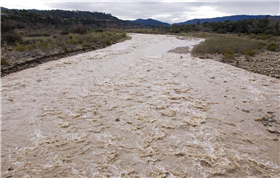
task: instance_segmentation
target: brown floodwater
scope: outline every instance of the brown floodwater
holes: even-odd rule
[[[133,39],[106,48],[50,62],[3,77],[1,91],[2,102],[1,131],[1,174],[3,178],[26,177],[38,178],[69,177],[200,177],[279,177],[280,154],[279,145],[279,101],[280,97],[279,80],[250,72],[212,60],[195,58],[188,54],[176,54],[168,51],[177,47],[189,46],[191,48],[203,40],[192,38],[179,39],[173,36],[159,35],[130,34]],[[269,122],[262,122],[262,118],[270,118]]]

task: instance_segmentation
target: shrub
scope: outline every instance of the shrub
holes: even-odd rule
[[[69,51],[67,47],[63,47],[63,50],[64,52],[68,52]]]
[[[234,54],[232,53],[224,53],[222,57],[223,60],[232,59],[234,59]]]
[[[13,49],[16,51],[22,52],[27,50],[27,47],[23,44],[16,43],[16,47]]]
[[[245,61],[250,62],[254,61],[253,60],[253,58],[251,56],[247,55],[245,55]]]
[[[6,59],[3,57],[1,57],[1,67],[3,65],[7,65],[8,64]]]
[[[84,49],[92,47],[91,46],[91,44],[87,43],[83,44],[82,47]]]
[[[113,44],[112,43],[110,39],[106,39],[105,44],[109,45]]]
[[[222,29],[218,29],[217,32],[218,33],[226,33],[226,30]]]
[[[2,34],[5,33],[13,31],[12,30],[10,25],[6,23],[4,23],[1,21],[2,22],[1,25],[1,32]]]
[[[241,38],[225,37],[214,37],[212,38],[206,39],[205,41],[197,45],[193,48],[192,53],[193,55],[196,54],[216,53],[221,54],[230,54],[239,53],[249,55],[255,55],[255,50],[257,50],[265,46],[266,44],[265,42],[254,40],[250,40]]]
[[[17,41],[18,43],[22,42],[22,37],[18,34],[14,32],[8,32],[10,33],[6,33],[2,34],[1,40],[1,44],[3,44],[5,42],[8,44],[15,44]]]
[[[50,36],[50,34],[46,32],[42,35],[47,37]]]
[[[87,33],[88,29],[89,28],[82,26],[84,25],[78,25],[74,27],[71,31],[73,33],[83,34]]]
[[[25,36],[30,37],[37,37],[46,36],[46,37],[50,36],[50,34],[46,32],[42,33],[40,32],[32,32],[34,33],[30,33]]]
[[[278,45],[277,44],[272,42],[273,43],[268,44],[266,49],[270,51],[276,51],[278,47]]]
[[[69,35],[68,33],[68,38],[71,39],[75,38],[74,34],[70,33]]]
[[[225,54],[233,54],[235,53],[231,50],[233,49],[227,48],[223,50],[222,52],[223,56]]]
[[[46,41],[42,41],[40,44],[40,48],[45,49],[49,48],[48,47],[48,43]]]
[[[68,35],[69,33],[70,32],[66,29],[65,29],[59,34],[62,35]]]
[[[7,42],[4,42],[2,45],[2,47],[5,49],[3,50],[8,50],[8,46]]]
[[[93,31],[98,32],[104,32],[104,30],[102,29],[96,29]]]
[[[128,37],[126,36],[128,35],[124,32],[125,33],[121,33],[120,36],[122,38]]]
[[[254,50],[248,49],[249,50],[245,50],[241,52],[243,55],[254,56],[255,56],[256,52]]]
[[[36,45],[34,44],[30,45],[27,46],[28,51],[30,51],[34,49],[36,49]]]

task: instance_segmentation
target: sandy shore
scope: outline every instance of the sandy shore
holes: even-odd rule
[[[202,40],[193,38],[180,40],[173,36],[157,35],[131,34],[132,39],[106,48],[50,62],[3,77],[1,90],[2,102],[2,128],[1,173],[2,177],[109,177],[173,177],[279,177],[279,125],[279,80],[274,78],[254,73],[216,61],[196,58],[188,54],[180,54],[167,52],[178,47],[187,46],[191,48]]]

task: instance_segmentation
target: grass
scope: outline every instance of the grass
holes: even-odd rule
[[[3,65],[7,65],[7,60],[3,57],[1,57],[1,67]]]
[[[50,49],[59,48],[66,52],[71,51],[74,49],[78,49],[79,48],[84,49],[94,47],[92,46],[99,47],[103,47],[116,43],[125,39],[127,39],[127,34],[125,33],[116,33],[107,31],[103,31],[101,32],[92,32],[85,34],[74,34],[70,33],[66,35],[59,35],[54,37],[50,37],[42,36],[44,37],[32,36],[24,37],[22,42],[20,43],[16,42],[14,46],[13,47],[14,51],[21,52],[27,51],[31,51],[36,49],[45,50]]]
[[[152,29],[126,29],[126,32],[129,33],[139,33],[148,34],[152,34],[156,31]]]
[[[191,32],[187,33],[181,33],[177,35],[189,37],[203,38],[207,39],[211,37],[217,36],[218,34],[209,33],[205,32]]]
[[[32,32],[28,34],[25,36],[32,37],[40,37],[45,36],[46,37],[50,36],[50,34],[46,32],[40,33],[42,32]]]
[[[27,49],[26,45],[18,43],[16,43],[16,47],[15,45],[14,50],[17,51],[22,52],[27,50]]]
[[[279,50],[279,45],[275,44],[277,43],[271,42],[273,43],[268,44],[266,49],[270,51],[277,51],[278,48]]]
[[[207,39],[203,42],[197,45],[193,48],[192,53],[193,55],[200,54],[205,54],[209,53],[212,54],[216,53],[218,54],[222,54],[226,57],[232,57],[233,53],[237,53],[245,55],[253,56],[262,48],[266,46],[266,42],[241,38],[230,37],[222,36],[218,36],[216,37],[212,37]]]
[[[10,53],[10,48],[14,52],[24,55],[29,54],[37,55],[38,53],[42,52],[42,54],[50,54],[54,52],[57,53],[64,53],[73,52],[81,49],[85,50],[90,49],[95,49],[102,48],[115,43],[130,39],[125,32],[119,33],[102,30],[103,31],[92,31],[85,34],[71,33],[64,35],[60,35],[59,30],[57,33],[53,33],[53,36],[38,36],[46,34],[45,32],[41,34],[37,33],[28,33],[28,35],[24,37],[19,41],[17,37],[22,37],[18,34],[10,34],[6,35],[8,42],[4,41],[1,41],[3,48],[3,54]],[[6,65],[9,61],[2,57],[1,60],[1,65]],[[6,57],[6,55],[3,56]]]

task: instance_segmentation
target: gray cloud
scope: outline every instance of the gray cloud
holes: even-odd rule
[[[188,20],[195,18],[208,18],[220,16],[233,15],[239,14],[258,15],[262,15],[266,14],[277,15],[279,14],[279,1],[262,1],[264,2],[256,1],[257,2],[249,1],[246,2],[242,1],[233,1],[229,2],[225,1],[215,2],[211,2],[50,2],[46,4],[51,8],[62,9],[74,10],[97,11],[109,13],[122,19],[131,19],[144,18],[142,19],[153,18],[170,23],[180,22]]]
[[[261,15],[268,14],[275,15],[279,15],[279,10],[280,6],[279,5],[279,0],[278,2],[268,1],[264,1],[262,2],[227,2],[221,3],[221,4],[218,9],[221,12],[226,12],[232,14],[242,14]]]
[[[121,0],[124,2],[100,2],[104,0],[98,0],[94,1],[90,0],[84,0],[80,1],[74,0],[61,0],[57,1],[51,0],[36,0],[29,3],[25,1],[15,0],[5,1],[6,4],[16,2],[20,7],[30,9],[40,7],[44,9],[56,9],[71,10],[94,11],[109,13],[121,19],[127,20],[132,20],[140,18],[146,19],[151,18],[170,23],[181,22],[196,18],[208,18],[225,16],[230,15],[239,15],[243,14],[252,15],[279,15],[279,1],[273,0],[272,1],[250,0],[243,1],[239,0],[232,0],[228,1],[224,0],[217,0],[207,1],[195,0],[189,1],[177,0],[178,2],[163,0],[155,0],[152,2],[148,0],[131,1]],[[38,6],[34,7],[36,3]]]

